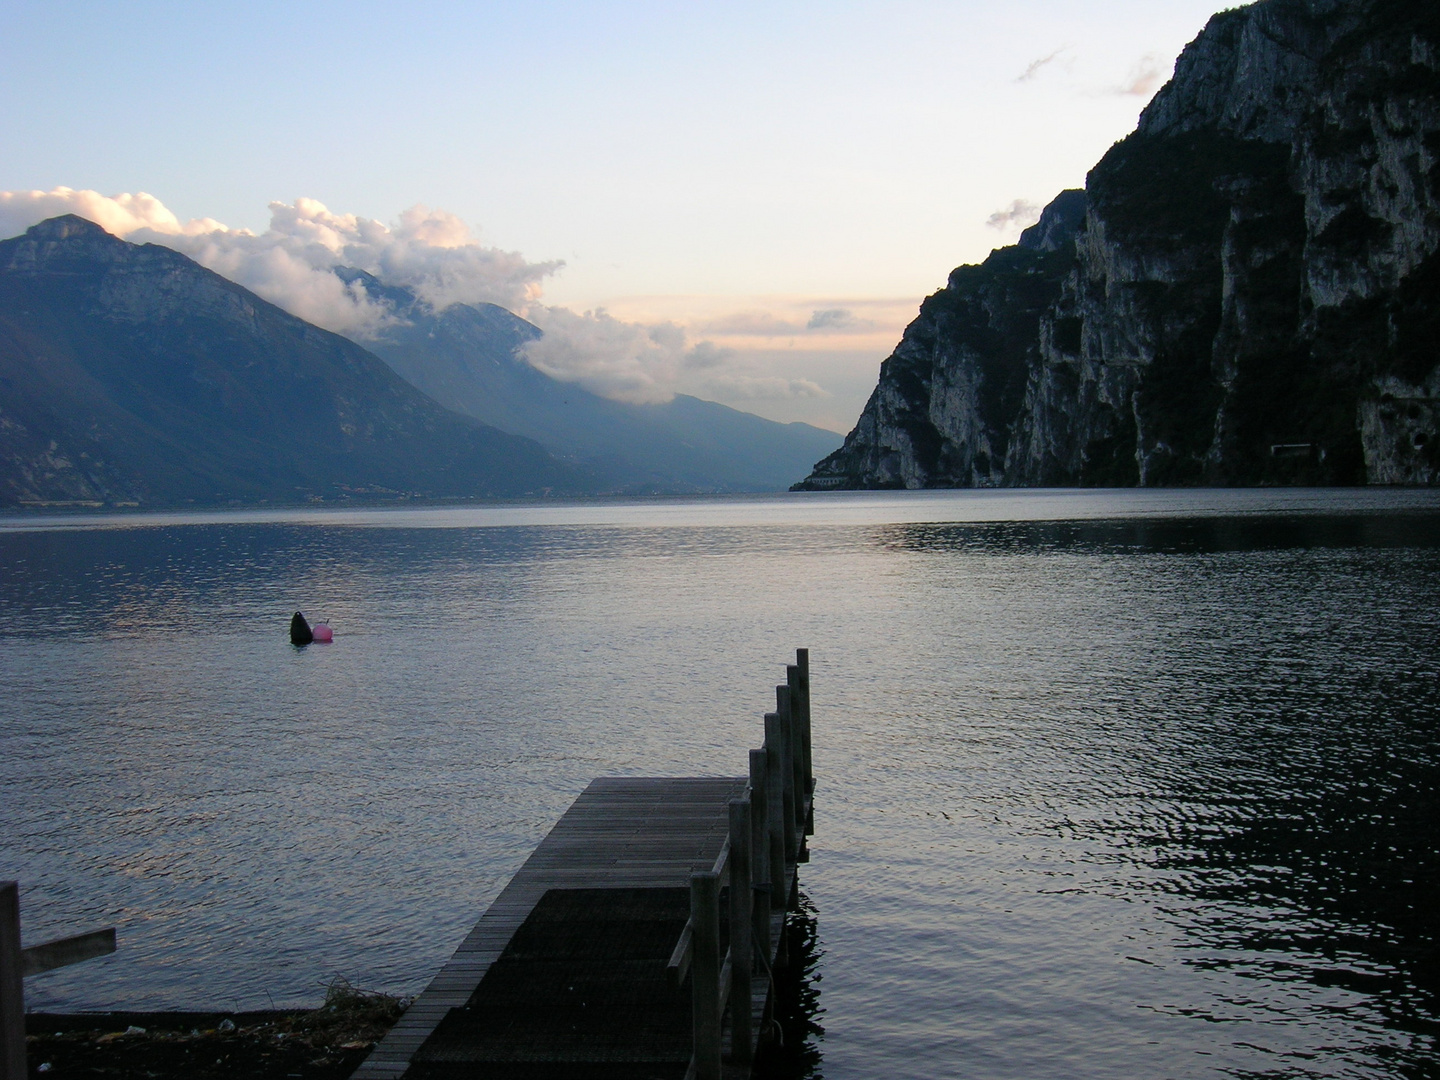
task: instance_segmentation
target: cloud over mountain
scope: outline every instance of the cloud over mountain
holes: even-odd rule
[[[221,223],[208,218],[183,223],[157,199],[145,193],[105,196],[91,190],[77,190],[62,186],[49,191],[0,191],[0,239],[11,237],[47,218],[73,213],[94,222],[112,234],[123,237],[143,228],[170,235],[197,234],[225,228]]]
[[[352,214],[337,213],[312,198],[270,203],[270,226],[263,232],[230,228],[210,217],[183,222],[157,199],[145,193],[105,196],[95,191],[58,187],[51,191],[0,192],[0,236],[11,236],[46,218],[73,212],[132,242],[167,245],[301,318],[363,342],[396,317],[386,301],[334,274],[340,266],[363,269],[390,285],[405,286],[438,311],[456,303],[494,303],[529,318],[546,336],[526,347],[527,360],[549,375],[615,399],[639,403],[670,401],[683,375],[699,373],[719,391],[752,398],[808,396],[825,393],[808,380],[779,379],[750,371],[736,351],[690,341],[684,328],[673,322],[627,322],[600,310],[582,313],[541,303],[543,281],[563,266],[560,261],[531,262],[521,254],[483,245],[465,221],[447,211],[416,205],[389,224]]]
[[[825,391],[811,380],[782,378],[753,371],[739,352],[704,340],[691,345],[683,328],[673,322],[641,323],[618,320],[602,309],[578,313],[566,308],[532,304],[525,315],[544,332],[544,336],[525,345],[523,351],[530,364],[555,378],[575,382],[605,396],[634,403],[660,403],[671,400],[682,380],[691,388],[730,397],[765,399],[825,396]]]
[[[991,214],[986,221],[987,227],[1002,230],[1015,226],[1026,227],[1038,221],[1042,207],[1028,200],[1016,199],[1007,207]]]
[[[440,310],[454,302],[491,302],[515,309],[539,295],[541,281],[563,264],[557,262],[529,263],[520,254],[481,245],[464,222],[453,214],[416,205],[390,225],[355,215],[334,213],[316,199],[299,198],[292,204],[272,201],[270,227],[262,233],[230,228],[210,218],[182,222],[157,199],[145,193],[104,196],[97,192],[60,187],[48,192],[0,192],[0,230],[9,236],[42,219],[73,212],[134,243],[158,243],[175,249],[298,316],[339,333],[365,338],[389,317],[388,307],[339,280],[331,271],[340,264],[366,270],[390,284],[406,286]]]

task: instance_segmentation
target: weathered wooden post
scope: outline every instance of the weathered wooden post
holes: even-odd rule
[[[788,906],[788,884],[786,864],[780,719],[776,713],[766,713],[765,718],[767,821],[769,859],[770,901],[772,911],[784,911]]]
[[[19,913],[18,883],[14,881],[0,882],[0,1080],[27,1080],[22,964]]]
[[[711,870],[690,874],[693,957],[691,968],[692,994],[692,1019],[697,1080],[721,1080],[721,1039],[718,875]]]
[[[785,854],[787,862],[794,863],[798,861],[798,847],[796,822],[798,795],[795,785],[792,729],[789,690],[787,686],[776,686],[776,696],[781,744]]]
[[[808,787],[804,757],[803,728],[802,721],[803,697],[800,687],[800,676],[798,666],[790,664],[787,668],[787,682],[791,731],[793,785],[796,792],[797,847],[802,846],[808,814]]]
[[[811,706],[809,667],[809,650],[801,648],[796,650],[800,692],[800,726],[805,785],[809,808],[805,824],[805,835],[813,835],[814,829],[813,801],[814,781],[812,750]]]
[[[732,1061],[739,1065],[749,1065],[753,1046],[751,1003],[752,954],[751,935],[751,800],[747,797],[728,802],[730,831],[729,886],[730,897],[729,910],[731,981],[729,997],[732,1038]]]
[[[768,800],[766,776],[766,750],[753,748],[749,753],[749,767],[751,794],[751,867],[755,897],[752,905],[754,942],[768,964],[771,953],[770,932],[770,917],[772,897],[772,884],[770,878],[771,863],[769,853],[768,816]]]

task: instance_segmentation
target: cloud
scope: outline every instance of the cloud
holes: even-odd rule
[[[531,365],[555,378],[578,383],[597,394],[634,403],[657,403],[671,400],[687,352],[685,330],[671,322],[644,324],[618,320],[602,309],[577,313],[566,308],[532,304],[525,315],[543,331],[544,337],[524,345],[524,355]]]
[[[315,199],[297,198],[294,203],[272,202],[270,228],[258,235],[245,230],[217,230],[200,234],[169,236],[144,228],[128,238],[168,244],[298,316],[335,331],[364,339],[391,317],[388,307],[359,289],[347,288],[332,272],[336,266],[351,266],[370,272],[388,284],[407,287],[439,311],[455,303],[491,302],[515,310],[539,296],[541,282],[561,266],[559,262],[531,263],[519,254],[481,245],[466,224],[453,214],[416,205],[389,226],[357,215],[334,213]]]
[[[737,350],[716,345],[709,341],[701,341],[686,353],[684,359],[684,366],[691,371],[702,371],[719,369],[733,362],[739,355]]]
[[[750,400],[821,398],[832,396],[818,384],[808,379],[787,379],[782,377],[730,372],[715,375],[700,382],[696,389],[703,393],[709,393],[722,398]]]
[[[802,327],[793,322],[777,318],[769,312],[745,311],[730,314],[696,324],[696,330],[703,333],[731,336],[752,336],[771,337],[792,336],[801,332]]]
[[[841,308],[814,310],[806,326],[806,330],[823,330],[833,332],[857,329],[858,323],[850,309]]]
[[[1047,55],[1031,62],[1015,81],[1020,82],[1032,81],[1042,69],[1056,61],[1069,47],[1063,47]]]
[[[811,331],[826,334],[867,332],[875,327],[873,322],[856,318],[848,308],[829,308],[812,311],[806,323],[779,317],[768,311],[740,311],[697,322],[691,325],[696,332],[726,337],[794,337]]]
[[[1124,79],[1117,83],[1099,83],[1088,80],[1080,85],[1070,83],[1076,92],[1089,97],[1116,96],[1129,96],[1149,98],[1167,78],[1159,54],[1149,53],[1139,59],[1132,67]],[[1035,81],[1040,74],[1048,69],[1059,69],[1072,75],[1078,61],[1069,46],[1063,46],[1049,54],[1033,60],[1014,80],[1020,83]]]
[[[454,303],[493,302],[525,316],[545,333],[525,347],[525,358],[540,371],[617,400],[654,404],[671,400],[679,387],[735,398],[762,399],[828,396],[818,384],[804,379],[786,379],[751,370],[740,353],[707,340],[691,343],[684,328],[672,321],[630,322],[599,309],[582,313],[541,303],[541,284],[564,264],[528,261],[520,254],[483,245],[463,219],[445,211],[415,205],[389,224],[333,210],[310,197],[270,204],[270,226],[262,233],[230,228],[208,217],[183,222],[156,198],[144,193],[110,196],[62,187],[46,192],[0,192],[0,235],[11,236],[46,218],[74,212],[133,242],[166,244],[305,320],[363,342],[397,317],[386,301],[345,283],[333,271],[337,266],[359,267],[390,285],[406,286],[439,311]],[[762,336],[794,335],[804,328],[764,312],[744,312],[715,321],[710,332]],[[848,312],[837,309],[812,316],[834,329]]]
[[[761,374],[747,369],[748,365],[736,350],[718,346],[708,341],[701,341],[684,355],[682,367],[682,379],[688,388],[718,397],[731,399],[764,400],[829,397],[829,393],[811,380],[786,378]]]
[[[157,199],[145,193],[104,196],[92,190],[77,190],[61,186],[48,192],[36,190],[0,192],[0,237],[11,237],[45,219],[66,214],[75,214],[93,222],[115,235],[125,236],[139,229],[146,228],[172,235],[197,234],[226,227],[210,218],[196,219],[183,223]]]
[[[270,227],[263,233],[229,228],[209,217],[183,223],[157,199],[144,193],[108,196],[61,187],[49,192],[0,192],[0,230],[9,236],[45,218],[74,212],[133,242],[168,245],[297,316],[350,337],[367,338],[392,317],[389,308],[360,289],[349,288],[331,272],[338,265],[358,267],[393,285],[407,286],[438,310],[455,303],[493,302],[515,310],[539,296],[542,281],[564,264],[557,262],[530,263],[519,254],[481,245],[463,220],[444,211],[415,205],[390,225],[355,215],[334,213],[316,199],[297,198],[293,204],[272,201]]]
[[[808,379],[789,379],[754,371],[742,352],[704,340],[691,345],[683,328],[672,322],[645,324],[619,320],[601,308],[580,314],[565,308],[531,305],[526,316],[544,331],[544,337],[524,345],[524,355],[533,366],[559,380],[575,382],[600,395],[637,404],[667,403],[682,386],[688,392],[730,399],[763,400],[825,397],[830,395],[818,384]]]
[[[1160,67],[1156,54],[1147,54],[1132,67],[1126,78],[1120,85],[1110,88],[1110,93],[1125,96],[1150,97],[1164,81],[1164,74]]]
[[[1039,220],[1042,207],[1027,200],[1016,199],[1006,208],[992,213],[986,221],[987,227],[1002,230],[1016,226],[1027,227]]]

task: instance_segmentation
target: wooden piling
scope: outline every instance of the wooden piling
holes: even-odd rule
[[[694,1056],[697,1080],[721,1080],[721,1039],[718,875],[711,871],[700,871],[690,876],[691,920],[693,931],[693,959],[691,967]]]
[[[802,715],[803,709],[803,696],[800,686],[800,675],[798,666],[790,664],[787,668],[787,681],[790,721],[790,743],[792,747],[792,763],[793,785],[796,792],[796,810],[797,846],[803,842],[807,817],[807,799],[809,791],[804,755]]]
[[[767,958],[771,955],[770,923],[773,883],[770,876],[771,868],[769,853],[768,816],[768,799],[766,781],[766,750],[752,748],[749,752],[749,779],[751,791],[751,867],[753,890],[752,916],[753,937],[757,950]]]
[[[772,913],[785,910],[788,905],[784,811],[784,803],[780,717],[774,713],[766,713],[764,719],[765,724],[767,816],[771,893],[770,900]]]
[[[796,650],[800,692],[800,736],[803,760],[807,810],[804,832],[805,836],[814,835],[813,795],[815,784],[813,767],[809,655],[808,649],[800,648]]]
[[[751,805],[748,797],[728,802],[730,829],[730,856],[729,951],[731,966],[730,999],[732,1061],[738,1065],[749,1065],[753,1044],[752,1019],[752,921],[751,842]]]
[[[786,861],[793,864],[797,861],[799,849],[796,822],[799,793],[795,788],[793,734],[791,716],[789,688],[782,685],[776,687],[777,714],[779,721],[783,794],[783,826],[784,848]]]
[[[19,914],[18,883],[14,881],[0,882],[0,1080],[27,1080],[22,964]]]

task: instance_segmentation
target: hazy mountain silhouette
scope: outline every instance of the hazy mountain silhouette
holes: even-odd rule
[[[841,435],[801,423],[783,424],[683,394],[664,404],[630,404],[603,398],[574,383],[559,381],[529,365],[517,352],[522,345],[541,336],[539,328],[499,306],[456,304],[436,313],[406,289],[389,286],[363,271],[340,267],[336,274],[391,306],[398,319],[365,345],[388,362],[398,373],[445,406],[510,432],[535,439],[555,454],[591,470],[609,490],[635,492],[749,491],[782,490],[807,473],[813,461],[839,447]]]
[[[169,504],[421,497],[454,498],[594,490],[595,478],[550,456],[540,445],[448,411],[397,375],[386,363],[351,341],[302,321],[165,246],[129,244],[76,215],[67,215],[35,225],[22,236],[0,242],[0,505],[66,502]]]

